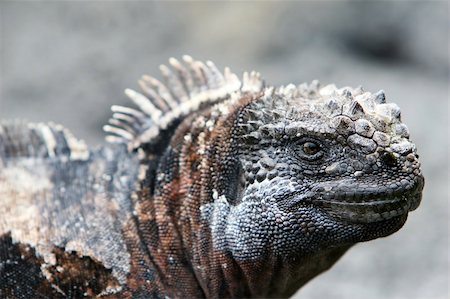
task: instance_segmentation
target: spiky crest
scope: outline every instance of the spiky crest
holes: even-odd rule
[[[120,143],[126,143],[130,151],[135,150],[146,144],[157,142],[160,132],[166,130],[172,125],[194,112],[232,97],[239,97],[243,94],[260,92],[264,87],[264,82],[258,72],[244,73],[242,81],[226,67],[223,73],[219,71],[212,61],[204,62],[193,60],[190,56],[184,55],[181,62],[174,58],[169,59],[170,68],[164,65],[160,65],[160,70],[166,84],[164,84],[152,77],[145,75],[139,81],[142,93],[137,92],[130,89],[125,90],[126,95],[140,108],[138,109],[112,105],[113,114],[108,125],[104,125],[104,130],[109,134],[106,138],[107,142]]]
[[[16,121],[4,122],[0,123],[0,161],[6,161],[9,159],[34,157],[39,158],[52,158],[76,160],[87,160],[89,157],[89,152],[84,141],[75,138],[70,131],[60,125],[52,123],[47,124],[41,123],[27,123]]]

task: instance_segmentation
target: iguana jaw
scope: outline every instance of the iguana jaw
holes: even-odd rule
[[[366,223],[377,222],[393,218],[404,215],[411,211],[415,210],[419,205],[422,197],[422,191],[424,184],[423,176],[418,176],[412,185],[407,188],[394,191],[388,188],[384,189],[378,187],[378,189],[365,188],[361,188],[358,184],[347,186],[343,189],[338,187],[333,193],[329,192],[322,192],[315,195],[312,203],[323,209],[331,216],[345,221],[357,223]]]

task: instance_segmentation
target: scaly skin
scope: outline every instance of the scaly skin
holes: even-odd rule
[[[311,279],[333,265],[353,244],[389,235],[401,228],[410,212],[419,206],[424,182],[414,144],[410,143],[407,128],[400,120],[400,109],[394,104],[386,104],[383,92],[374,94],[351,88],[338,89],[333,85],[322,87],[316,82],[275,88],[265,86],[258,73],[244,74],[242,82],[227,69],[222,75],[210,61],[206,65],[185,56],[183,64],[171,58],[172,69],[160,67],[168,87],[147,75],[140,80],[143,95],[130,90],[125,91],[140,109],[113,106],[114,115],[106,127],[110,144],[101,149],[90,151],[64,129],[55,125],[4,124],[0,129],[0,213],[5,216],[0,222],[0,297],[52,297],[164,298],[288,297]]]

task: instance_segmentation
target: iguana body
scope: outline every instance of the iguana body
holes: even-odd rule
[[[71,298],[103,296],[109,298],[165,298],[288,297],[309,280],[330,267],[352,244],[392,234],[404,224],[408,212],[416,208],[420,202],[423,182],[415,146],[409,141],[406,126],[401,123],[399,108],[394,104],[386,104],[382,92],[374,94],[351,88],[337,89],[333,84],[322,88],[318,83],[273,88],[265,86],[257,73],[245,74],[242,81],[227,69],[222,75],[210,61],[206,65],[185,56],[183,64],[171,58],[172,69],[161,67],[167,85],[145,75],[140,82],[144,94],[126,90],[139,109],[113,106],[113,116],[105,129],[110,143],[101,149],[90,151],[59,125],[7,123],[0,126],[0,281],[0,298]]]

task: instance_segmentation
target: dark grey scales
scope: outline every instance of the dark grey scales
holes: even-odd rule
[[[105,129],[108,143],[100,148],[90,150],[61,126],[52,124],[32,124],[4,121],[0,126],[0,298],[210,298],[289,297],[312,278],[329,268],[355,243],[390,235],[402,227],[409,212],[419,207],[424,182],[415,145],[410,141],[407,127],[402,123],[398,106],[387,102],[382,91],[373,94],[362,89],[312,83],[277,87],[267,86],[257,72],[245,73],[241,79],[227,68],[221,73],[212,62],[203,63],[186,55],[181,62],[170,58],[170,67],[160,66],[165,83],[146,75],[139,81],[143,92],[125,91],[138,108],[112,106],[113,115]]]

